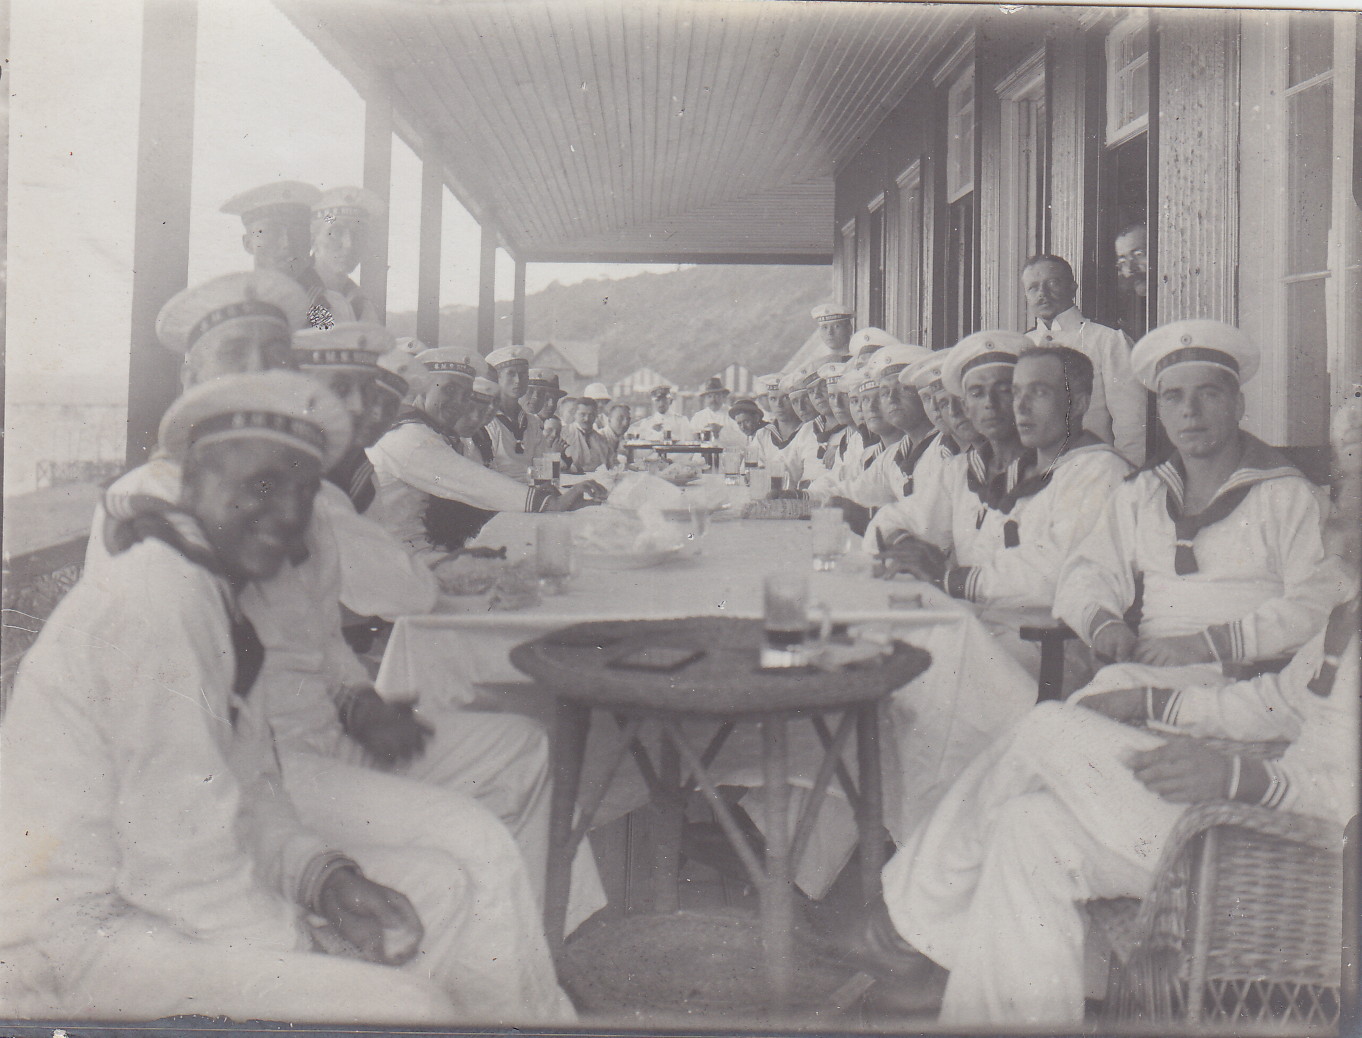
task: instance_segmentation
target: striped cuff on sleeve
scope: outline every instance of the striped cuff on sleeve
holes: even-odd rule
[[[1268,779],[1268,787],[1258,802],[1262,806],[1268,808],[1276,808],[1283,802],[1290,788],[1289,777],[1278,761],[1265,759],[1262,763],[1267,773]]]
[[[1098,605],[1089,605],[1085,611],[1082,622],[1084,640],[1087,644],[1091,645],[1099,630],[1105,625],[1112,621],[1124,623],[1123,619],[1110,611]]]
[[[319,911],[318,900],[326,878],[335,870],[347,868],[360,873],[360,867],[355,861],[339,851],[329,850],[313,857],[304,868],[299,879],[297,903],[312,911]]]
[[[1228,623],[1212,625],[1205,629],[1206,636],[1217,659],[1220,663],[1241,661],[1246,658],[1243,626],[1241,621],[1237,620]]]
[[[946,575],[945,588],[952,597],[974,602],[978,601],[979,568],[972,566],[961,566],[949,570]]]
[[[551,501],[558,496],[558,492],[555,488],[531,485],[527,490],[525,511],[533,513],[544,512]]]

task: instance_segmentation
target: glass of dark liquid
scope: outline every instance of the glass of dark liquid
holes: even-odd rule
[[[805,642],[809,632],[808,609],[809,594],[808,579],[804,572],[783,571],[767,575],[764,581],[763,640],[760,657],[760,665],[763,669],[797,667],[805,665],[807,661]]]

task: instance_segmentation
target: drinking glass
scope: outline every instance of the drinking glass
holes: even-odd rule
[[[532,463],[533,479],[534,483],[540,486],[555,485],[557,481],[557,474],[555,470],[554,457],[550,455],[541,455],[534,458]]]
[[[744,466],[744,452],[740,449],[728,448],[722,451],[720,458],[722,470],[725,477],[725,485],[737,485]]]
[[[701,543],[710,526],[712,510],[707,502],[693,502],[689,506],[693,542],[694,546],[694,554],[699,554]]]
[[[771,491],[771,479],[768,470],[762,467],[748,469],[751,498],[755,500],[765,499]]]
[[[847,528],[844,522],[841,509],[833,507],[821,507],[811,510],[813,568],[817,571],[827,571],[835,568],[837,558],[845,553]]]
[[[784,571],[765,576],[763,591],[763,640],[760,663],[763,668],[801,667],[805,662],[804,643],[808,633],[808,608],[809,592],[807,576],[802,572]]]
[[[564,517],[541,517],[536,530],[536,543],[535,556],[536,572],[542,588],[548,593],[561,593],[572,571],[573,537],[571,523]]]

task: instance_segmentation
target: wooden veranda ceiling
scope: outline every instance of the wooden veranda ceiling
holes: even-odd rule
[[[900,3],[821,3],[763,0],[275,0],[299,28],[365,97],[389,83],[398,130],[419,150],[439,154],[450,189],[477,219],[495,221],[503,245],[523,260],[695,261],[761,257],[773,262],[829,262],[833,237],[833,173],[944,50],[970,14],[962,7]]]

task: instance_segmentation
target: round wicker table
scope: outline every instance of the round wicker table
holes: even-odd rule
[[[758,889],[761,937],[769,1000],[776,1008],[788,1003],[793,970],[793,874],[832,781],[836,778],[856,813],[865,895],[877,895],[884,840],[878,731],[880,701],[927,669],[931,658],[921,649],[901,643],[881,657],[829,673],[809,668],[762,670],[758,664],[763,625],[757,620],[705,617],[674,620],[597,622],[570,626],[514,648],[510,660],[556,698],[554,776],[544,922],[551,947],[558,951],[563,940],[570,867],[576,848],[591,827],[600,800],[576,805],[591,710],[600,709],[612,714],[623,736],[605,770],[609,776],[630,753],[648,783],[654,807],[663,819],[654,870],[654,905],[661,911],[675,911],[684,798],[694,788],[706,794],[718,822]],[[736,724],[758,724],[766,796],[765,861],[759,861],[708,771]],[[801,719],[813,724],[824,753],[802,814],[790,831],[788,725]],[[614,663],[643,649],[699,650],[699,656],[671,671],[625,669]],[[697,719],[715,721],[714,735],[702,749],[691,745],[681,726]],[[655,761],[638,735],[645,722],[659,729]],[[854,733],[858,776],[853,780],[844,755]]]

